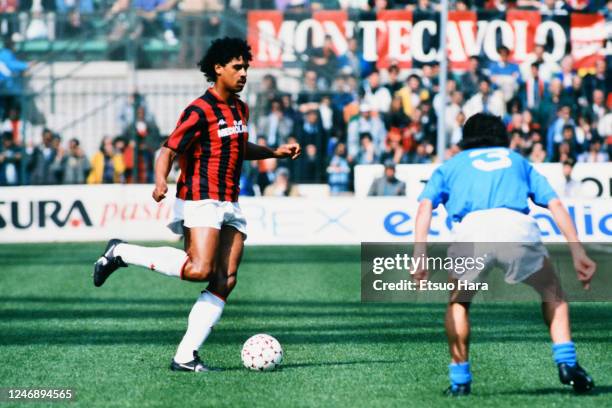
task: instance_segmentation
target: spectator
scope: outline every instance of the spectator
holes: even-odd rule
[[[573,69],[573,59],[571,55],[567,55],[562,58],[561,63],[561,71],[555,74],[554,77],[560,79],[562,84],[563,89],[570,90],[572,86],[573,79],[576,75]]]
[[[125,134],[134,123],[137,120],[135,112],[140,108],[144,108],[145,120],[154,122],[154,117],[152,113],[149,109],[145,97],[141,93],[136,90],[128,95],[119,108],[119,115],[118,119],[120,127],[120,133]]]
[[[606,113],[605,98],[604,92],[600,89],[595,89],[593,92],[592,101],[593,101],[590,107],[590,114],[594,121],[598,122],[604,117]]]
[[[575,126],[575,123],[571,117],[571,108],[567,105],[563,105],[558,110],[556,119],[548,129],[547,140],[547,157],[555,158],[554,152],[558,152],[558,146],[563,140],[563,131],[566,126]]]
[[[329,89],[337,75],[339,63],[338,62],[338,58],[334,49],[334,45],[331,36],[325,35],[324,42],[322,47],[312,49],[310,53],[308,62],[307,69],[319,73],[321,79],[325,83],[321,85]]]
[[[297,103],[299,111],[304,113],[310,110],[316,110],[321,100],[322,88],[319,87],[319,84],[317,72],[312,70],[307,70],[304,74],[303,88],[298,95]]]
[[[79,139],[74,138],[69,141],[69,148],[67,153],[63,155],[61,166],[62,180],[63,184],[85,184],[91,167],[89,161],[80,146]]]
[[[569,8],[565,2],[561,0],[542,0],[540,7],[540,12],[543,14],[568,14]]]
[[[607,66],[605,58],[595,61],[595,73],[586,75],[584,78],[584,91],[589,99],[589,103],[593,103],[592,97],[596,89],[601,90],[606,96],[612,92],[612,74],[608,74]],[[607,3],[612,6],[612,1]]]
[[[144,141],[148,150],[152,153],[158,149],[161,143],[160,131],[154,119],[153,115],[148,115],[145,106],[138,106],[136,110],[136,117],[134,121],[123,137],[128,140],[133,140],[135,139]]]
[[[374,180],[368,192],[368,196],[406,196],[406,183],[396,178],[396,172],[395,163],[392,161],[386,161],[384,164],[384,176]]]
[[[407,78],[406,85],[399,90],[396,95],[400,97],[402,101],[402,105],[404,112],[408,117],[412,118],[415,110],[420,104],[422,99],[427,99],[429,96],[429,92],[421,90],[421,80],[419,76],[414,73]]]
[[[462,112],[463,99],[463,95],[461,91],[453,91],[450,96],[450,102],[447,106],[445,112],[445,120],[447,137],[451,135],[455,130],[457,126],[457,122],[456,120],[459,113]]]
[[[464,106],[464,112],[467,118],[471,117],[474,114],[480,112],[490,113],[499,116],[503,116],[505,113],[505,104],[502,96],[500,92],[491,90],[491,85],[489,79],[482,77],[479,82],[479,92],[470,98]]]
[[[327,167],[328,179],[328,183],[330,187],[330,191],[332,195],[337,195],[349,191],[349,185],[350,169],[349,164],[346,158],[346,148],[343,143],[339,143],[336,147],[334,155],[331,160],[329,166]]]
[[[572,108],[572,111],[576,112],[580,112],[588,110],[588,106],[589,104],[582,77],[576,75],[573,79],[572,86],[570,89],[565,91],[566,97]]]
[[[53,36],[49,31],[43,15],[43,10],[40,5],[36,6],[36,5],[32,7],[29,22],[26,30],[25,37],[28,40],[44,40],[51,39]]]
[[[291,183],[289,179],[290,172],[284,167],[281,167],[276,170],[274,182],[266,187],[263,195],[270,197],[296,197],[300,195],[297,186]]]
[[[282,105],[280,100],[273,100],[271,104],[271,112],[267,115],[260,118],[258,125],[258,134],[265,137],[268,146],[275,147],[285,143],[292,131],[294,126],[293,120],[283,114]]]
[[[402,129],[406,128],[410,124],[411,120],[405,113],[402,107],[402,101],[401,97],[397,96],[392,99],[390,110],[389,113],[386,117],[386,125],[387,129],[395,128]]]
[[[562,168],[563,180],[561,185],[556,189],[561,198],[577,198],[581,196],[582,190],[580,182],[572,177],[573,168],[575,164],[575,159],[566,159],[562,164]]]
[[[91,160],[91,170],[87,180],[87,184],[101,184],[120,183],[124,182],[124,178],[125,166],[123,158],[121,154],[115,150],[112,139],[106,135],[103,139],[100,145],[99,151],[94,154]]]
[[[257,93],[256,103],[251,112],[253,117],[257,119],[261,118],[270,112],[272,102],[280,97],[282,98],[279,90],[277,86],[277,82],[276,77],[271,74],[265,74],[260,82],[260,87]],[[290,103],[291,101],[291,96],[287,95]]]
[[[410,161],[415,164],[425,164],[432,163],[432,154],[434,149],[431,144],[423,143],[419,143],[417,146],[414,154]]]
[[[296,179],[302,183],[319,183],[323,182],[323,174],[319,152],[318,151],[316,145],[311,144],[304,147],[304,157],[297,161],[296,161],[299,165],[299,173]]]
[[[372,164],[379,163],[379,156],[377,153],[373,143],[372,142],[372,135],[366,132],[360,136],[360,147],[355,160],[355,164],[359,165]]]
[[[36,185],[41,185],[58,184],[57,174],[52,170],[52,166],[56,158],[57,153],[58,139],[49,129],[44,129],[42,135],[42,144],[35,147],[32,153],[29,164],[30,180],[31,184]]]
[[[311,110],[306,113],[303,124],[298,130],[298,134],[297,136],[300,144],[304,146],[312,144],[316,146],[320,156],[324,155],[327,149],[327,136],[322,126],[319,116],[318,110]],[[323,156],[320,158],[324,159]]]
[[[405,161],[404,156],[404,152],[401,145],[401,133],[396,129],[392,129],[389,134],[384,150],[380,156],[380,162],[385,163],[389,162],[393,162],[398,164]]]
[[[529,156],[529,161],[534,164],[547,162],[547,159],[546,150],[544,149],[543,144],[538,142],[533,144],[533,147]]]
[[[465,114],[461,111],[459,111],[456,116],[454,121],[454,125],[451,133],[449,138],[451,146],[459,146],[462,139],[462,133],[463,125],[466,119]]]
[[[463,91],[465,99],[468,100],[479,91],[479,83],[480,79],[483,75],[481,71],[478,56],[471,56],[468,61],[468,67],[465,73],[461,75],[459,81],[461,90]]]
[[[349,162],[353,162],[359,148],[359,143],[360,135],[367,132],[372,136],[375,149],[378,153],[382,150],[386,136],[386,130],[383,123],[379,117],[373,116],[371,107],[366,103],[362,103],[360,106],[360,113],[359,117],[350,121],[347,132],[348,158]]]
[[[2,135],[2,144],[0,147],[0,186],[15,186],[21,184],[20,176],[21,170],[21,161],[23,157],[23,153],[22,148],[15,143],[11,132],[4,132]]]
[[[164,37],[169,44],[176,45],[178,42],[172,29],[173,22],[172,15],[167,13],[176,5],[176,1],[172,0],[133,0],[131,5],[140,19],[142,34],[145,38],[157,37],[161,28],[163,31]],[[214,0],[206,0],[211,2]]]
[[[18,107],[19,99],[23,93],[24,88],[23,83],[23,76],[29,65],[25,62],[18,59],[15,54],[13,41],[9,39],[4,39],[4,48],[0,50],[0,94],[2,101],[1,105],[3,118],[5,112],[8,112],[11,107]]]
[[[335,114],[332,104],[331,99],[329,95],[323,95],[321,101],[318,111],[319,116],[322,127],[326,135],[326,139],[335,138],[334,126],[338,121]]]
[[[578,158],[578,162],[585,163],[604,163],[609,161],[608,154],[601,149],[602,145],[601,139],[598,138],[591,141],[588,151],[581,154]]]
[[[21,146],[21,133],[23,129],[23,121],[22,121],[19,108],[16,106],[11,106],[8,111],[8,116],[6,120],[2,123],[0,130],[4,133],[8,132],[12,134],[14,143]]]
[[[529,75],[525,77],[525,81],[522,83],[521,90],[521,99],[522,105],[529,109],[533,109],[539,106],[540,103],[544,97],[546,86],[545,82],[539,75],[539,64],[535,62],[531,64]]]
[[[568,102],[562,99],[562,84],[559,78],[554,78],[549,85],[548,90],[539,106],[537,110],[538,121],[542,129],[546,129],[554,120],[559,108],[563,104]]]
[[[397,91],[401,89],[403,85],[399,79],[400,69],[396,61],[393,61],[389,67],[387,71],[388,75],[388,79],[386,84],[384,86],[388,89],[391,96],[395,95]]]
[[[522,78],[527,78],[533,75],[531,71],[532,65],[535,63],[538,67],[538,77],[546,83],[550,83],[554,75],[560,71],[560,67],[558,63],[546,57],[544,44],[535,44],[533,53],[528,55],[524,62],[520,65]]]
[[[491,82],[501,90],[505,103],[511,100],[517,90],[522,80],[520,73],[519,66],[509,61],[510,51],[508,48],[502,45],[497,49],[500,60],[491,62],[489,66],[489,70],[491,78]]]
[[[378,70],[374,70],[368,77],[363,86],[361,93],[362,101],[370,106],[372,110],[377,113],[385,114],[389,111],[391,103],[391,95],[388,89],[380,84],[380,75]]]
[[[212,38],[218,36],[221,25],[221,14],[225,8],[225,3],[220,0],[181,0],[179,3],[178,25],[180,26],[180,43],[181,47],[178,58],[180,66],[190,68],[196,64],[201,57],[202,49],[202,44],[208,44]],[[167,32],[173,34],[167,34],[171,43],[174,35],[170,25]]]

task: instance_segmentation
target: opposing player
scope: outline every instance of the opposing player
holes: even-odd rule
[[[486,267],[481,270],[474,269],[463,274],[453,274],[452,279],[456,284],[458,279],[474,282],[495,263],[505,268],[505,280],[509,283],[523,282],[531,286],[541,295],[543,316],[551,334],[553,357],[558,367],[560,379],[563,384],[571,384],[576,392],[586,392],[594,386],[593,380],[577,362],[575,346],[571,338],[569,308],[545,248],[541,242],[540,233],[535,219],[529,216],[528,198],[538,205],[549,209],[560,230],[568,241],[578,278],[587,289],[597,266],[586,254],[579,240],[570,216],[547,181],[521,156],[507,148],[508,139],[502,120],[492,115],[479,113],[471,117],[465,124],[463,131],[463,151],[437,169],[433,174],[420,197],[415,229],[415,243],[425,243],[432,219],[432,210],[443,203],[447,212],[457,224],[453,228],[454,242],[449,249],[449,255],[471,255],[461,250],[478,251],[478,244],[469,245],[460,243],[508,242],[518,244],[486,244]],[[450,385],[446,393],[453,396],[470,394],[472,378],[468,356],[470,330],[469,313],[470,301],[475,293],[456,290],[450,296],[445,322],[451,360],[449,367]],[[427,270],[416,271],[415,280],[427,279]],[[425,253],[424,246],[416,244],[415,252]]]
[[[197,299],[189,315],[187,330],[171,363],[171,370],[200,372],[210,370],[199,358],[198,351],[220,318],[227,298],[235,286],[246,237],[246,221],[238,204],[240,172],[243,160],[257,160],[269,158],[297,158],[300,154],[300,146],[296,144],[283,145],[274,150],[248,142],[248,129],[249,109],[237,96],[246,84],[248,67],[252,57],[250,46],[243,39],[223,38],[214,41],[199,64],[200,70],[213,85],[183,111],[176,128],[166,141],[155,164],[155,186],[152,196],[158,202],[164,199],[168,189],[166,180],[173,160],[178,156],[181,172],[177,185],[177,199],[178,211],[182,203],[184,215],[185,251],[171,247],[152,248],[128,244],[118,239],[110,240],[104,253],[94,266],[94,286],[101,286],[114,271],[129,264],[142,266],[166,275],[196,282],[209,281],[208,286]]]

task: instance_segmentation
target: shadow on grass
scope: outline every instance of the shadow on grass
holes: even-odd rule
[[[328,367],[336,367],[349,366],[366,365],[389,364],[401,364],[406,363],[410,360],[401,360],[370,360],[348,361],[334,362],[290,363],[286,364],[284,363],[278,368],[271,372],[281,372],[296,369],[305,368]],[[223,371],[242,371],[246,368],[242,366],[234,366],[232,367],[222,368]]]
[[[581,394],[577,394],[569,387],[551,387],[522,390],[515,390],[497,393],[491,393],[490,396],[497,395],[525,395],[540,396],[563,395],[574,396],[577,398],[582,398],[595,397],[595,396],[612,394],[612,386],[608,385],[598,386],[597,384],[589,393]]]
[[[212,343],[242,342],[255,332],[268,331],[287,344],[353,344],[414,342],[419,343],[445,343],[443,328],[444,304],[363,304],[359,302],[321,301],[264,301],[245,299],[232,299],[223,315],[229,323],[220,327],[210,339]],[[122,344],[175,344],[180,340],[193,299],[173,298],[160,299],[142,298],[105,298],[30,296],[0,296],[0,321],[4,325],[0,345],[99,345]],[[533,304],[489,304],[482,307],[476,307],[472,315],[475,329],[474,342],[516,343],[526,341],[548,341],[548,336],[540,319],[537,306]],[[610,314],[609,309],[581,303],[579,310],[584,322],[605,321]],[[578,340],[599,343],[610,342],[606,335],[582,330]],[[527,333],[513,329],[517,326],[542,325],[541,330]],[[65,324],[70,326],[66,329],[61,328]]]

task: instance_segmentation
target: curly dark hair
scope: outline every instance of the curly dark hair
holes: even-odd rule
[[[246,63],[251,61],[253,57],[252,56],[251,48],[245,40],[238,38],[225,37],[225,38],[213,40],[205,55],[198,63],[201,72],[204,73],[209,82],[215,82],[217,77],[214,67],[218,64],[223,66],[230,62],[232,59],[242,57]]]
[[[482,147],[509,147],[509,140],[507,132],[503,122],[500,117],[487,113],[477,113],[469,118],[463,126],[463,137],[460,146],[463,150],[468,149]]]

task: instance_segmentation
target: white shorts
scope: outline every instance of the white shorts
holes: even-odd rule
[[[454,243],[449,247],[448,254],[452,258],[463,257],[481,258],[484,268],[474,268],[459,272],[455,270],[451,275],[455,278],[472,282],[476,281],[494,266],[499,266],[504,270],[506,283],[513,283],[522,282],[543,267],[544,260],[548,255],[548,251],[542,243],[539,229],[535,219],[525,214],[509,209],[498,208],[494,209],[478,211],[468,214],[461,222],[453,226]]]
[[[207,227],[220,229],[224,226],[231,226],[235,228],[246,237],[247,233],[246,226],[246,220],[237,202],[221,201],[209,199],[194,201],[188,200],[184,201],[184,226],[188,228],[201,227]]]
[[[173,218],[171,222],[167,226],[172,232],[178,235],[183,235],[184,231],[183,232],[184,214],[184,208],[185,200],[178,198],[176,198],[174,203],[173,210]]]

